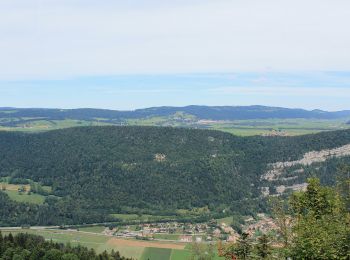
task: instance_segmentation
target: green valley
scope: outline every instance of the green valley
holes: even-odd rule
[[[315,133],[323,131],[328,131],[346,129],[350,128],[348,122],[350,118],[350,111],[329,112],[317,110],[310,111],[299,109],[292,109],[258,106],[236,107],[219,107],[189,106],[187,107],[162,107],[141,109],[133,111],[120,111],[97,109],[72,109],[68,110],[60,109],[34,109],[0,108],[0,130],[6,131],[13,131],[36,132],[81,126],[125,125],[134,126],[165,126],[219,130],[237,135],[247,136],[258,135],[270,135],[275,136],[298,135]]]

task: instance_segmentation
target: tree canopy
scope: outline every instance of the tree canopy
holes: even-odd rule
[[[45,225],[102,222],[112,220],[109,214],[123,212],[127,213],[142,212],[157,214],[172,214],[178,209],[188,209],[208,207],[210,211],[222,212],[224,210],[244,214],[267,210],[266,201],[261,196],[261,185],[270,185],[261,180],[261,175],[266,171],[268,163],[299,159],[308,151],[334,148],[350,143],[350,131],[327,132],[313,135],[293,137],[239,137],[216,131],[188,129],[149,127],[81,127],[34,134],[0,132],[0,176],[7,177],[18,180],[28,179],[43,186],[50,186],[52,190],[46,197],[44,205],[23,204],[10,201],[7,195],[0,191],[1,215],[0,225],[36,224]],[[42,192],[38,185],[33,191]]]

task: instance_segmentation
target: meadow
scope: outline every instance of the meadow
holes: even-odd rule
[[[37,194],[30,192],[30,185],[12,184],[2,181],[4,182],[0,182],[0,185],[1,191],[6,193],[10,198],[12,200],[19,202],[24,202],[36,204],[43,204],[45,200],[45,196]],[[25,191],[21,192],[18,190],[23,189],[24,187]],[[50,189],[50,187],[45,187],[46,191]]]
[[[24,202],[36,204],[43,204],[45,200],[45,196],[43,196],[38,194],[30,193],[32,194],[26,193],[19,193],[18,191],[6,190],[7,191],[3,191],[11,198],[9,199],[19,202]]]

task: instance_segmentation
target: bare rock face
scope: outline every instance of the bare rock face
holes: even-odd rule
[[[269,169],[260,179],[265,180],[272,182],[278,180],[286,181],[295,179],[299,176],[296,176],[305,172],[302,166],[308,166],[317,163],[324,162],[328,159],[335,157],[342,157],[350,155],[350,144],[335,148],[326,150],[316,151],[312,151],[305,154],[302,159],[294,161],[277,162],[268,165]],[[307,187],[307,183],[299,183],[289,186],[281,185],[274,187],[276,188],[277,196],[282,194],[288,190],[299,191],[304,191]],[[286,177],[281,176],[285,171],[294,166],[300,166],[300,168],[293,171],[294,176]],[[270,191],[268,187],[261,187],[262,196],[270,196]]]
[[[154,155],[154,160],[158,162],[162,162],[166,160],[166,156],[167,155],[158,153]]]
[[[316,163],[323,162],[333,157],[341,157],[350,155],[350,144],[335,148],[326,150],[316,151],[312,151],[305,154],[302,159],[294,161],[278,162],[269,165],[270,170],[263,175],[261,179],[270,181],[277,180],[279,176],[283,173],[284,170],[293,166],[298,165],[307,166]],[[302,168],[298,171],[302,172]]]

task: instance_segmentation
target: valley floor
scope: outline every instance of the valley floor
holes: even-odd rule
[[[146,259],[159,260],[181,260],[189,258],[191,253],[190,252],[188,243],[165,241],[146,241],[131,239],[126,239],[116,238],[111,235],[84,231],[72,230],[66,230],[56,229],[59,227],[33,227],[29,229],[24,229],[20,227],[5,228],[0,228],[1,233],[6,234],[10,233],[14,234],[21,233],[28,233],[42,236],[46,239],[62,243],[69,243],[74,246],[79,245],[85,246],[89,248],[93,248],[96,252],[100,253],[105,250],[110,251],[113,249],[120,252],[122,256],[130,257],[141,260]],[[224,258],[216,257],[216,259],[222,259]]]

